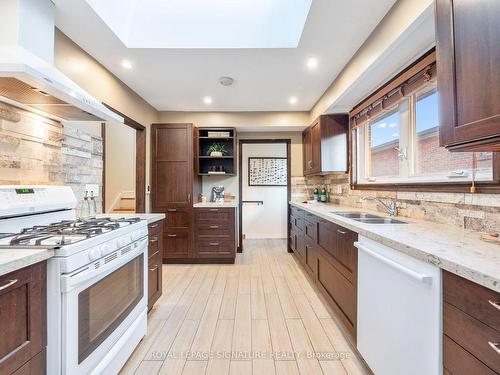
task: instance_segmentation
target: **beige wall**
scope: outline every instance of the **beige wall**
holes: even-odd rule
[[[72,80],[97,99],[102,101],[136,121],[147,127],[147,134],[146,141],[146,161],[146,184],[150,184],[150,124],[158,121],[158,112],[150,105],[92,57],[59,30],[56,28],[55,39],[55,51],[54,62],[58,69],[60,70]],[[146,209],[149,210],[149,199],[146,199]]]
[[[407,30],[410,26],[433,2],[433,0],[399,0],[392,8],[367,39],[313,107],[310,113],[311,120],[324,113],[329,107],[333,103],[364,73],[367,71],[374,61],[378,59],[388,51],[399,36]],[[381,77],[381,79],[388,79],[391,77]]]
[[[256,129],[260,130],[267,127],[281,127],[285,130],[290,130],[290,128],[302,129],[309,125],[309,112],[192,112],[170,111],[163,111],[159,113],[159,122],[166,122],[193,123],[197,126],[227,126],[239,128]]]

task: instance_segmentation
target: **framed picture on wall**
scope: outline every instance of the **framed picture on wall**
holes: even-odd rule
[[[287,158],[261,157],[248,157],[248,186],[287,186]]]

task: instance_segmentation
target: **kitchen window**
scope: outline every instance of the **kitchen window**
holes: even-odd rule
[[[451,152],[439,145],[439,123],[437,81],[435,58],[432,53],[414,74],[405,76],[405,80],[396,84],[388,83],[389,89],[383,94],[375,93],[373,102],[369,99],[351,113],[352,145],[352,159],[353,187],[362,186],[392,185],[394,191],[394,185],[413,184],[450,184],[478,182],[494,182],[494,155],[490,152]]]

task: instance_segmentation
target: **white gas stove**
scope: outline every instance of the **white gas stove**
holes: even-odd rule
[[[48,323],[47,374],[112,374],[118,372],[146,332],[147,290],[147,223],[137,218],[106,218],[77,220],[75,213],[76,200],[71,188],[54,186],[0,186],[0,247],[12,249],[40,247],[54,249],[56,257],[49,259],[47,267],[47,317]]]

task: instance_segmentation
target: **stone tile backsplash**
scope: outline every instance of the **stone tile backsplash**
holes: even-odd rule
[[[397,199],[398,212],[399,216],[452,225],[476,231],[493,232],[500,232],[500,195],[496,194],[441,193],[423,192],[370,191],[351,190],[348,175],[328,175],[321,177],[292,177],[292,200],[299,200],[311,199],[314,187],[318,185],[325,185],[330,192],[330,199],[332,203],[384,212],[374,201],[364,201],[360,198],[367,196],[375,196],[381,199]]]
[[[98,184],[101,188],[100,197],[96,200],[98,212],[101,213],[102,201],[103,139],[74,127],[69,123],[64,125],[37,115],[32,114],[0,102],[0,184],[14,184],[62,185],[71,186],[78,200],[77,214],[80,214],[85,190],[85,183]],[[2,114],[10,114],[2,117]]]

